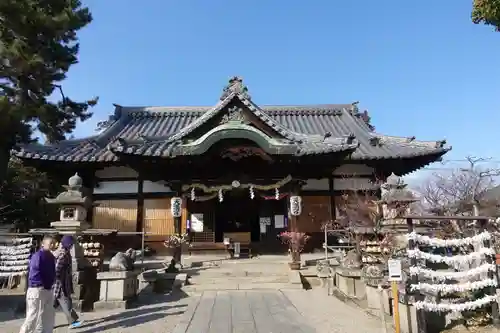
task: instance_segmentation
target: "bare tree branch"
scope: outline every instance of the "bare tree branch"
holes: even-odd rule
[[[468,166],[464,168],[458,168],[448,173],[442,174],[434,173],[418,190],[425,206],[428,211],[440,215],[468,215],[472,213],[474,204],[478,204],[479,207],[486,208],[492,205],[485,198],[485,193],[495,187],[496,183],[496,177],[500,176],[500,169],[481,167],[480,163],[486,162],[490,159],[479,158],[470,156],[466,158]]]

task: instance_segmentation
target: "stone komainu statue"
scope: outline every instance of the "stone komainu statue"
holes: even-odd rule
[[[109,266],[109,270],[112,271],[130,271],[134,269],[134,264],[136,256],[136,251],[132,249],[128,249],[125,253],[121,252],[119,252],[114,256],[111,258]]]
[[[350,250],[347,254],[343,259],[341,263],[343,267],[350,268],[360,268],[362,265],[360,260],[359,255],[356,250]]]

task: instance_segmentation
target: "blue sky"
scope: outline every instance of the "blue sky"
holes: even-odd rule
[[[500,34],[489,27],[473,25],[470,20],[471,0],[367,1],[353,0],[269,1],[191,0],[175,1],[159,0],[137,1],[83,0],[93,11],[94,22],[81,33],[80,63],[72,68],[64,85],[65,92],[75,98],[101,97],[93,119],[79,126],[75,133],[78,138],[93,134],[96,123],[113,112],[112,102],[124,105],[214,105],[229,76],[238,75],[243,77],[255,102],[259,104],[292,104],[345,103],[360,101],[360,107],[368,109],[378,132],[394,135],[415,136],[419,139],[446,139],[454,147],[447,159],[460,159],[468,155],[482,156],[500,160],[496,130],[500,121]]]

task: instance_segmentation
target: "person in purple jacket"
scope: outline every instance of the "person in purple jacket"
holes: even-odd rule
[[[20,333],[35,333],[33,332],[49,333],[53,332],[55,315],[53,294],[52,289],[56,276],[55,267],[55,258],[51,251],[54,246],[54,239],[50,236],[45,236],[43,240],[41,249],[33,254],[30,260],[28,275],[28,287],[26,297],[26,318],[21,328]]]

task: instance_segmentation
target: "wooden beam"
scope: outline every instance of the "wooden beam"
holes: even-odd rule
[[[332,177],[331,176],[328,180],[329,184],[329,188],[330,208],[330,217],[332,221],[335,221],[336,217],[335,197],[334,185],[334,181]]]
[[[138,232],[142,232],[144,227],[144,196],[143,189],[144,183],[143,176],[140,172],[139,177],[138,183],[137,204],[137,212],[136,231]]]

